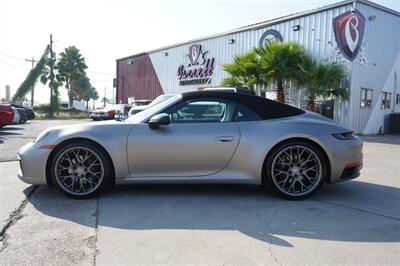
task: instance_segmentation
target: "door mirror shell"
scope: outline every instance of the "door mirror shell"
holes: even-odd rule
[[[148,123],[149,128],[154,129],[156,129],[160,127],[158,126],[165,125],[169,125],[171,121],[169,115],[165,113],[161,113],[156,115],[152,117],[151,117]]]

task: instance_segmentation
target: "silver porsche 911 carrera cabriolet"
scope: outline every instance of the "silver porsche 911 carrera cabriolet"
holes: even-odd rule
[[[303,111],[294,107],[246,93],[221,91],[198,91],[176,95],[137,114],[121,122],[111,121],[54,127],[44,131],[32,142],[21,148],[19,155],[21,168],[17,176],[26,183],[34,184],[56,186],[67,195],[76,198],[85,198],[90,197],[115,184],[148,183],[234,183],[261,184],[287,199],[301,199],[311,196],[325,183],[332,183],[351,179],[357,177],[362,166],[362,141],[349,130],[328,119],[317,114]]]

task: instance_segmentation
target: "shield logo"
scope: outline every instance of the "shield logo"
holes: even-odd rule
[[[338,16],[333,19],[333,27],[336,41],[339,48],[342,53],[345,57],[351,61],[353,61],[357,56],[361,46],[364,34],[365,24],[365,17],[357,10],[352,11],[348,11]]]
[[[189,47],[189,52],[188,56],[191,63],[193,65],[197,64],[199,58],[201,53],[201,45],[199,44],[194,44],[190,46]]]

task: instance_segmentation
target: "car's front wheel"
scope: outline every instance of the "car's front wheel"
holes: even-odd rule
[[[65,145],[58,149],[52,160],[51,172],[53,183],[59,188],[68,196],[74,198],[88,198],[96,195],[101,191],[108,187],[111,179],[112,171],[112,166],[110,165],[110,161],[104,151],[99,147],[93,143],[81,141]]]
[[[327,172],[327,163],[319,148],[314,145],[307,142],[299,141],[292,141],[282,144],[274,149],[267,160],[264,170],[264,184],[282,197],[293,200],[298,200],[308,198],[319,190],[325,179]]]

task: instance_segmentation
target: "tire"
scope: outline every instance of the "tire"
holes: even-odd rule
[[[263,171],[263,184],[268,188],[283,198],[291,200],[300,200],[308,198],[313,195],[319,190],[327,176],[327,163],[325,158],[320,150],[316,145],[303,141],[290,141],[277,146],[270,154],[266,160]]]
[[[69,197],[77,199],[86,199],[97,195],[109,187],[111,182],[113,173],[110,160],[106,153],[97,145],[93,143],[85,141],[78,141],[64,145],[58,149],[52,159],[51,167],[50,171],[53,184],[59,188],[63,193]]]

